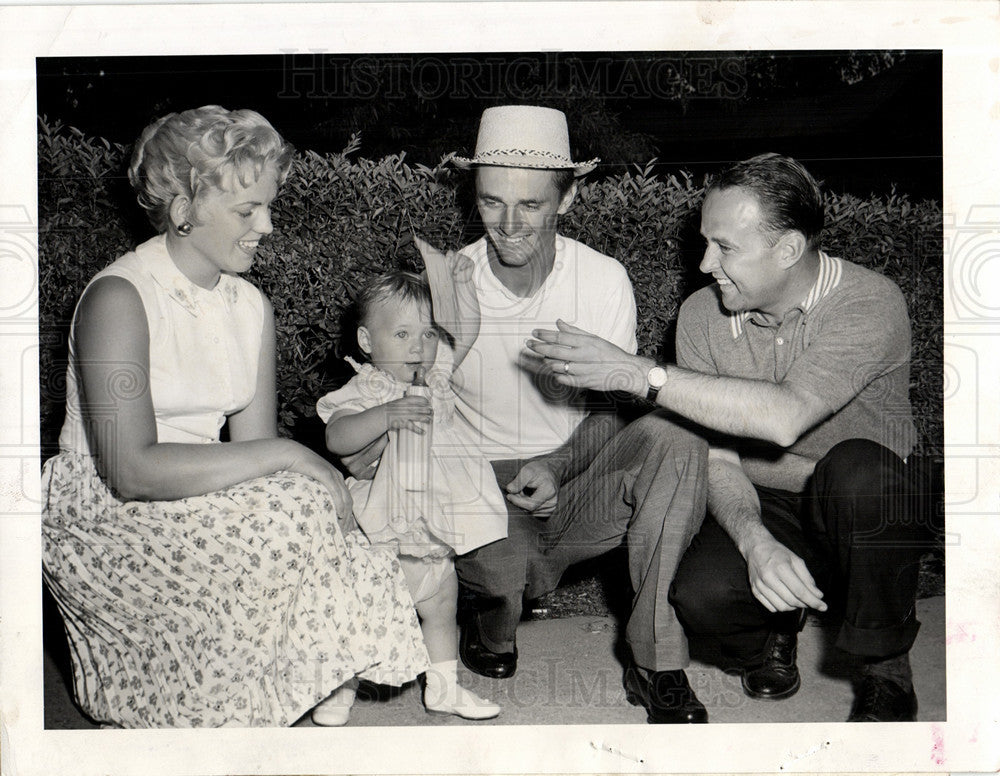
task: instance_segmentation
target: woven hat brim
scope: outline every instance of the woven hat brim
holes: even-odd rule
[[[572,169],[576,178],[595,170],[601,159],[596,158],[586,162],[576,163],[570,161],[555,159],[526,152],[518,155],[491,154],[487,156],[480,155],[470,158],[457,156],[453,156],[448,160],[457,167],[464,170],[480,166],[494,166],[535,169]]]

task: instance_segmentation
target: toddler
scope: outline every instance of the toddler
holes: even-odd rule
[[[478,451],[468,448],[452,430],[455,403],[450,384],[451,373],[471,347],[468,324],[463,332],[457,324],[454,350],[445,341],[432,316],[432,290],[420,276],[410,272],[394,272],[379,277],[358,296],[358,345],[371,361],[362,365],[348,359],[358,373],[343,387],[320,398],[316,411],[326,424],[326,446],[337,455],[354,454],[383,435],[390,435],[373,480],[348,479],[359,524],[374,546],[389,546],[398,556],[416,606],[431,664],[426,676],[423,700],[427,712],[453,714],[472,721],[497,717],[501,708],[457,684],[457,582],[453,561],[455,554],[462,554],[506,536],[507,511],[491,467]],[[430,480],[422,492],[403,489],[395,469],[399,430],[432,434]],[[434,289],[434,306],[453,313],[457,311],[454,277],[431,262],[421,243]],[[312,716],[318,724],[344,724],[352,698],[330,698],[331,716],[320,707]],[[426,376],[432,398],[403,395],[418,374]]]

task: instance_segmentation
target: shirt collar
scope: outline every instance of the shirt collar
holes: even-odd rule
[[[789,310],[799,310],[803,315],[808,313],[839,284],[843,273],[841,259],[829,256],[821,250],[819,256],[819,271],[812,287],[803,301]],[[737,339],[742,333],[747,321],[758,323],[754,318],[754,311],[738,311],[730,313],[730,325],[733,338]]]
[[[239,296],[237,279],[231,275],[222,273],[215,288],[210,290],[200,287],[185,276],[174,263],[167,250],[165,235],[160,235],[137,247],[136,253],[145,259],[154,280],[165,292],[169,298],[178,304],[193,316],[198,317],[202,311],[199,301],[209,301],[214,295],[222,300],[227,310],[231,311]]]

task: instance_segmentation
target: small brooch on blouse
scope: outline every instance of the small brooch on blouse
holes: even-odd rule
[[[234,306],[237,303],[239,294],[237,284],[234,282],[226,282],[223,292],[224,298],[230,306]]]
[[[199,311],[196,301],[190,296],[186,290],[179,285],[175,285],[171,292],[171,296],[183,306],[187,311],[193,315],[197,315]]]

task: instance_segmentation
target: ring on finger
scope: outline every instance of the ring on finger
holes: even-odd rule
[[[563,366],[563,374],[569,374],[570,368],[570,362],[566,361],[564,361]]]

